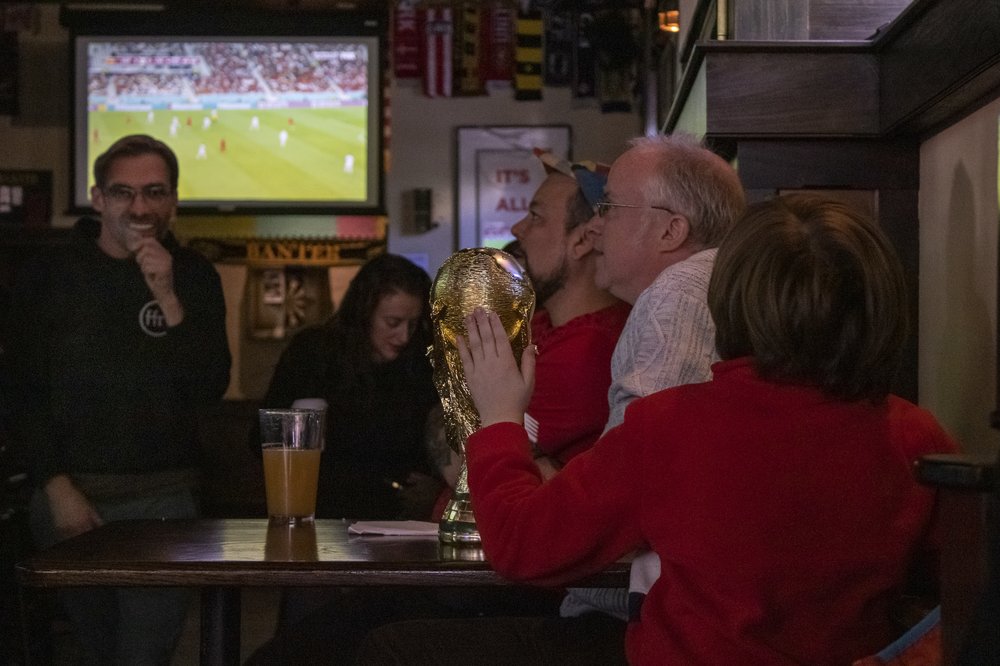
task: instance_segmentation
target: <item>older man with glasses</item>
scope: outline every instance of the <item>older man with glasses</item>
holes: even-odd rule
[[[92,203],[101,220],[85,217],[76,224],[70,243],[29,260],[16,279],[8,335],[14,403],[15,441],[25,460],[34,488],[30,516],[36,546],[42,548],[116,520],[139,518],[187,518],[196,516],[199,450],[196,411],[222,397],[229,381],[230,359],[225,326],[225,308],[219,275],[205,257],[180,246],[169,230],[177,205],[178,165],[172,149],[152,137],[132,134],[115,142],[95,161]],[[61,596],[81,643],[84,664],[169,664],[192,596],[187,590],[94,588],[66,591]]]
[[[745,193],[737,174],[727,162],[690,137],[678,134],[636,138],[612,165],[604,195],[589,226],[597,253],[595,283],[633,306],[612,358],[612,382],[609,392],[610,413],[605,432],[621,423],[630,401],[667,388],[711,379],[710,365],[719,359],[715,349],[715,329],[707,304],[707,289],[719,243],[745,207]],[[659,575],[660,562],[653,553],[639,554],[633,563],[630,590],[576,588],[569,590],[562,606],[562,615],[572,617],[600,611],[625,621],[636,618],[646,591]]]
[[[745,207],[745,194],[737,174],[725,160],[684,134],[636,138],[611,167],[604,198],[597,206],[597,215],[589,222],[597,253],[595,283],[634,306],[612,359],[611,413],[605,431],[621,423],[625,408],[632,399],[676,385],[709,380],[711,363],[717,359],[714,347],[714,327],[706,303],[707,288],[718,244]]]

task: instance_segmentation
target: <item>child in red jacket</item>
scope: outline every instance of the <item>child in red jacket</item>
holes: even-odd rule
[[[844,205],[810,195],[789,195],[751,206],[720,247],[708,294],[720,357],[710,382],[673,388],[633,402],[622,423],[544,484],[535,467],[521,420],[533,384],[534,356],[529,348],[517,366],[497,315],[480,310],[467,319],[468,341],[460,346],[467,380],[483,426],[467,443],[469,483],[486,556],[500,574],[522,581],[561,585],[598,571],[641,545],[653,549],[661,558],[661,572],[628,630],[627,655],[636,664],[843,664],[876,651],[895,638],[888,607],[900,593],[909,564],[919,552],[934,548],[929,535],[934,495],[914,481],[910,466],[922,454],[954,451],[954,444],[929,412],[889,393],[906,339],[906,288],[901,267],[887,239],[874,223]]]

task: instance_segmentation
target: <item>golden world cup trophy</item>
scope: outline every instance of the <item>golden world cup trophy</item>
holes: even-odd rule
[[[465,319],[477,307],[484,307],[498,313],[519,362],[523,351],[531,342],[530,324],[535,302],[534,291],[524,271],[514,258],[501,250],[490,248],[473,248],[457,251],[442,265],[433,283],[430,299],[434,336],[433,344],[429,351],[433,367],[434,381],[443,406],[447,442],[454,451],[464,457],[466,439],[479,428],[479,416],[470,395],[456,343],[457,337],[467,335]],[[439,535],[441,542],[458,545],[479,545],[480,539],[469,495],[466,466],[463,461],[453,496],[446,508],[440,523]]]

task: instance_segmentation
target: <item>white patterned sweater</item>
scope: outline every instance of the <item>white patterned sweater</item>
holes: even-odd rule
[[[713,248],[696,253],[685,260],[666,268],[637,298],[613,353],[611,364],[612,382],[608,392],[610,412],[605,432],[622,423],[627,405],[633,400],[674,386],[711,380],[711,364],[719,360],[715,347],[715,329],[707,304],[707,288],[718,249]],[[661,562],[655,552],[645,551],[638,554],[632,564],[629,590],[610,588],[570,588],[562,604],[561,615],[565,617],[576,616],[596,610],[626,620],[636,615],[642,598],[659,575]]]

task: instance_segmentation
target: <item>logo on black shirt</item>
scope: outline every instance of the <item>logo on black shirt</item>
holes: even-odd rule
[[[144,305],[139,314],[139,323],[143,332],[152,337],[162,337],[166,335],[167,327],[164,315],[157,301],[153,300]]]

